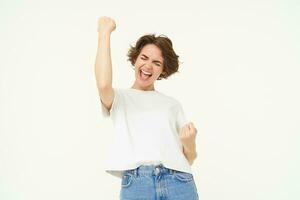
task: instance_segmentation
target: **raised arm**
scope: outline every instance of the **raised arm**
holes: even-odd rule
[[[112,31],[114,31],[116,27],[116,24],[114,20],[108,17],[104,16],[98,19],[98,46],[95,64],[95,76],[99,95],[101,100],[107,109],[110,110],[113,101],[114,95],[114,91],[112,87],[112,65],[110,49],[110,38]]]

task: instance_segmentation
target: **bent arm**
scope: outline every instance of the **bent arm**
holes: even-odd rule
[[[192,165],[197,156],[196,147],[196,140],[197,130],[192,122],[185,124],[181,129],[180,136],[180,140],[182,144],[183,148],[182,151],[185,156],[187,159],[190,165]]]
[[[186,149],[184,146],[183,148],[183,152],[188,161],[190,165],[192,165],[194,161],[197,157],[197,153],[195,149],[190,149],[192,150]]]

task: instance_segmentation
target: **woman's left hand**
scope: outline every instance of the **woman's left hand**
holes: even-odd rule
[[[183,152],[187,158],[190,162],[191,164],[194,159],[195,159],[197,155],[196,150],[196,140],[197,130],[192,122],[186,124],[182,127],[179,137],[180,135],[180,140],[183,146]]]
[[[185,124],[182,128],[180,134],[180,138],[181,142],[184,147],[185,148],[190,150],[195,149],[196,144],[195,140],[196,138],[197,130],[192,122]]]

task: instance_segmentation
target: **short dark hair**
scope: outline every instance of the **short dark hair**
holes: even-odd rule
[[[134,47],[130,45],[130,48],[127,55],[128,57],[128,62],[129,60],[134,67],[137,58],[144,46],[148,44],[153,44],[157,46],[161,51],[163,59],[163,71],[157,80],[161,80],[163,78],[167,79],[167,77],[168,77],[176,72],[178,72],[179,64],[179,57],[175,52],[172,45],[172,42],[167,36],[163,35],[155,36],[155,34],[148,34],[141,36],[137,41]]]

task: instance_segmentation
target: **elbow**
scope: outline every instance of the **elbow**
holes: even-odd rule
[[[193,157],[191,162],[190,165],[192,165],[194,161],[195,161],[197,157],[197,153],[195,153],[194,157]]]

